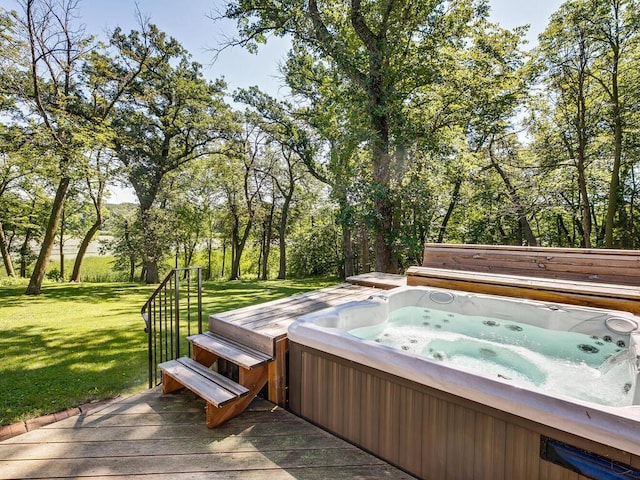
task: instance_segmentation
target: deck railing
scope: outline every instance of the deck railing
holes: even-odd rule
[[[147,301],[140,311],[145,323],[145,331],[148,336],[148,373],[149,389],[161,383],[161,374],[157,367],[160,363],[177,358],[186,354],[191,356],[191,344],[186,341],[186,337],[193,334],[202,333],[202,282],[201,267],[175,268],[167,276]]]

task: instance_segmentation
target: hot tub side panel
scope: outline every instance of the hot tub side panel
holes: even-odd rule
[[[540,440],[543,435],[639,469],[640,457],[485,406],[351,361],[292,342],[290,346],[290,408],[294,413],[371,452],[414,475],[426,479],[500,479],[545,480],[554,479],[575,480],[588,478],[540,458]]]

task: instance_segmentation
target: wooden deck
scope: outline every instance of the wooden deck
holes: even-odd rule
[[[238,480],[323,479],[408,479],[413,478],[376,458],[264,400],[256,400],[244,414],[213,430],[206,428],[203,421],[204,402],[188,391],[164,396],[156,389],[116,401],[90,413],[70,418],[4,441],[0,443],[0,479],[81,478],[94,480],[145,479],[214,479]]]
[[[350,301],[361,300],[380,293],[380,289],[347,283],[264,303],[216,314],[209,317],[209,330],[216,333],[268,354],[275,354],[275,342],[286,337],[287,329],[299,316]]]
[[[408,285],[407,284],[407,277],[404,275],[392,274],[377,272],[371,272],[348,277],[346,281],[352,284],[373,287],[387,290]]]

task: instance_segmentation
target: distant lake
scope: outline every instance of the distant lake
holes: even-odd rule
[[[76,257],[81,240],[73,238],[69,238],[64,240],[63,253],[66,260],[71,259]],[[85,256],[101,256],[100,249],[102,241],[103,242],[111,240],[113,237],[109,235],[100,235],[90,243]],[[60,257],[59,252],[59,243],[56,242],[51,256],[51,260],[59,260]],[[34,252],[38,253],[38,247],[34,245]],[[106,252],[104,256],[110,255],[110,252]]]

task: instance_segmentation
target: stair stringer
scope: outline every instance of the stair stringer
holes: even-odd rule
[[[249,393],[246,395],[226,404],[220,408],[207,402],[206,415],[206,424],[208,428],[214,428],[219,425],[244,412],[249,405],[267,383],[268,377],[268,364],[265,364],[252,369],[239,368],[239,383],[249,389]]]

